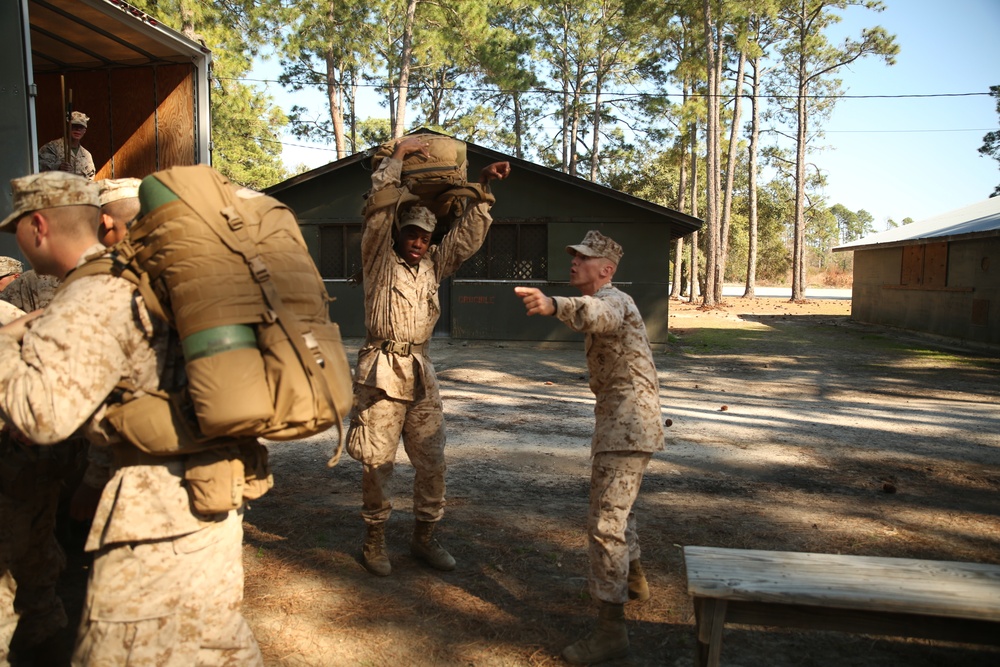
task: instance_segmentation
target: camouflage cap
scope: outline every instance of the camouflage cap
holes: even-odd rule
[[[70,123],[72,125],[80,125],[87,129],[90,118],[83,113],[78,111],[71,112]]]
[[[18,260],[14,258],[6,256],[0,256],[0,279],[15,274],[19,274],[23,272],[23,264]]]
[[[138,189],[143,180],[136,178],[123,178],[119,179],[105,179],[98,181],[100,188],[100,205],[102,206],[118,200],[130,198],[138,198]]]
[[[602,257],[617,265],[620,261],[623,255],[623,249],[617,242],[595,230],[590,230],[586,234],[583,240],[580,244],[566,246],[567,252],[571,255],[578,253],[588,257]]]
[[[428,208],[421,206],[413,206],[404,214],[399,223],[399,228],[401,229],[406,226],[415,226],[429,232],[433,232],[437,224],[437,220],[434,214]]]
[[[13,212],[0,223],[0,231],[15,232],[14,222],[26,214],[40,210],[65,206],[79,205],[100,206],[100,188],[97,183],[78,175],[60,171],[48,171],[11,180],[11,189],[13,197]]]

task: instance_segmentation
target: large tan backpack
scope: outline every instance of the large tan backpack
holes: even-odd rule
[[[463,215],[468,201],[492,200],[492,196],[484,192],[479,184],[467,182],[467,151],[465,142],[447,136],[431,134],[420,134],[427,146],[430,157],[415,153],[404,157],[401,173],[401,186],[399,190],[385,189],[369,197],[366,203],[366,212],[393,203],[403,210],[406,206],[418,204],[430,209],[438,219],[438,231],[444,233],[449,229],[452,222]],[[384,159],[391,156],[401,138],[384,143],[375,149],[372,156],[372,169],[376,171]]]
[[[186,390],[197,422],[193,435],[179,425],[180,442],[149,445],[159,428],[137,408],[109,412],[109,421],[139,447],[161,455],[196,450],[199,442],[226,437],[256,436],[272,440],[291,440],[313,435],[335,426],[340,429],[353,401],[351,373],[337,324],[329,321],[329,298],[291,210],[273,198],[235,186],[210,166],[185,166],[157,172],[143,180],[139,191],[144,213],[130,228],[128,239],[112,249],[110,265],[137,284],[151,310],[177,329],[183,351],[187,382]],[[338,460],[344,433],[340,434],[338,449],[330,465]],[[177,422],[177,399],[171,396]]]

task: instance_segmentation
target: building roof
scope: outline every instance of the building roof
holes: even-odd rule
[[[850,251],[875,247],[881,248],[916,244],[931,240],[942,242],[954,240],[958,238],[964,240],[981,237],[1000,236],[1000,197],[994,197],[989,199],[927,219],[891,229],[836,247],[833,251]]]
[[[624,204],[642,209],[668,220],[671,224],[671,238],[678,238],[700,230],[704,224],[702,220],[686,214],[575,176],[502,153],[466,141],[467,153],[479,155],[490,162],[507,161],[517,170],[534,173],[545,178],[556,180],[569,186],[576,187],[617,200]],[[305,182],[372,158],[377,147],[358,153],[298,175],[267,188],[265,192],[280,199],[280,192]],[[442,134],[423,128],[409,134],[423,133]]]

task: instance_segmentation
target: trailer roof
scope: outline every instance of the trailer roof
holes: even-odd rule
[[[120,0],[28,0],[28,13],[31,33],[32,67],[37,72],[143,65],[160,62],[190,62],[192,58],[203,59],[210,58],[210,50],[166,26],[153,17]]]

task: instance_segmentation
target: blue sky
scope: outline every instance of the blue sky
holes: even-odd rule
[[[989,96],[840,100],[826,128],[825,144],[832,148],[811,157],[828,177],[827,197],[831,203],[840,203],[852,210],[864,209],[873,214],[878,231],[884,228],[885,218],[920,220],[986,199],[1000,182],[1000,164],[977,153],[985,133],[1000,126],[995,99]],[[888,67],[881,60],[869,59],[841,72],[846,95],[916,95],[988,92],[990,85],[1000,85],[1000,0],[887,0],[885,12],[850,11],[837,29],[856,36],[862,27],[881,25],[894,34],[901,49],[894,66]]]
[[[986,199],[1000,181],[1000,164],[977,153],[985,133],[1000,126],[994,98],[982,95],[945,97],[846,98],[839,101],[829,121],[824,124],[826,149],[812,152],[809,159],[828,176],[826,194],[829,204],[840,203],[852,210],[864,209],[873,215],[877,231],[885,228],[886,218],[920,220]],[[836,28],[836,42],[848,35],[857,36],[862,28],[881,24],[896,37],[901,49],[894,66],[886,66],[881,59],[869,58],[839,72],[846,96],[950,95],[988,92],[990,85],[1000,85],[1000,0],[886,0],[884,13],[850,9]],[[301,140],[287,138],[283,158],[289,168],[302,163],[312,168],[328,163],[335,155],[329,146],[306,148]],[[322,94],[286,93],[275,83],[268,90],[287,111],[293,103],[303,105],[318,114],[325,113]],[[280,68],[273,62],[258,68],[252,77],[276,79]],[[373,105],[372,114],[385,114]]]

